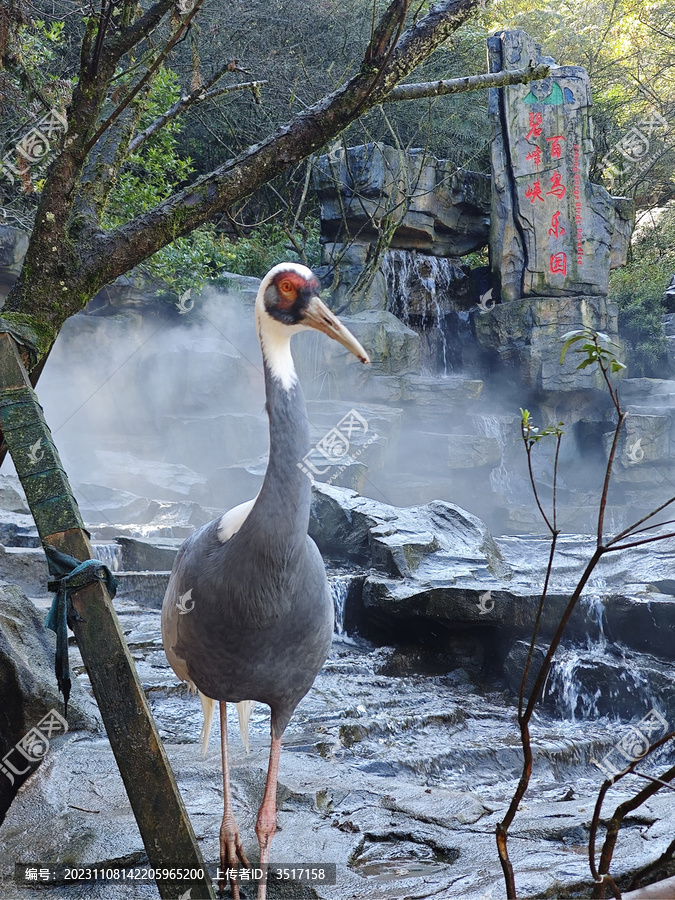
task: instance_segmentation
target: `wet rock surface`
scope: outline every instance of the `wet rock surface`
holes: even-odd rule
[[[460,668],[434,676],[417,674],[414,657],[360,642],[335,640],[331,656],[285,732],[278,796],[278,828],[272,856],[279,864],[336,862],[338,884],[271,893],[269,897],[364,898],[438,897],[479,898],[504,896],[493,833],[514,788],[519,762],[513,702],[498,683],[478,682]],[[105,736],[80,733],[60,737],[11,809],[0,831],[3,898],[28,897],[29,891],[11,884],[14,861],[64,861],[82,864],[144,865],[144,850]],[[522,897],[543,897],[558,889],[566,896],[587,896],[590,879],[584,851],[595,796],[604,776],[592,763],[614,745],[627,727],[607,719],[584,723],[561,722],[541,712],[533,727],[536,756],[534,783],[512,829],[511,850]],[[216,865],[222,805],[219,740],[216,726],[205,760],[199,754],[200,705],[173,676],[160,646],[159,613],[123,600],[115,604],[207,864]],[[258,853],[253,828],[263,789],[268,750],[268,711],[263,705],[253,708],[249,756],[234,735],[231,744],[235,812],[249,856]],[[620,873],[652,859],[668,845],[672,835],[658,824],[669,815],[670,801],[658,795],[626,825],[614,870]],[[155,885],[74,887],[65,885],[51,889],[50,895],[65,898],[157,897]],[[73,668],[83,686],[89,684],[75,648],[71,650]],[[626,796],[616,789],[611,804]],[[398,675],[382,673],[398,667]]]
[[[537,597],[533,586],[541,575],[543,539],[493,538],[482,522],[454,505],[437,501],[416,509],[395,509],[338,488],[318,488],[314,494],[314,525],[329,557],[339,550],[342,567],[331,571],[339,630],[328,661],[285,732],[279,787],[279,827],[272,858],[280,864],[336,862],[337,885],[292,886],[269,897],[315,897],[327,900],[416,897],[499,898],[504,893],[493,833],[515,789],[520,763],[514,697],[524,659],[522,636],[530,627]],[[597,766],[652,708],[667,720],[675,719],[675,683],[667,660],[673,596],[653,590],[658,575],[663,592],[671,585],[673,547],[666,543],[658,556],[618,555],[571,619],[569,640],[561,647],[533,727],[535,763],[532,785],[511,830],[511,853],[521,897],[588,896],[590,878],[585,850],[595,798],[605,775]],[[1,895],[12,900],[29,894],[11,882],[14,861],[70,862],[91,865],[143,865],[146,856],[107,741],[100,732],[67,734],[52,741],[49,754],[13,804],[0,831]],[[217,726],[205,760],[199,755],[200,705],[174,677],[161,647],[159,607],[179,538],[142,537],[142,525],[135,536],[96,544],[97,554],[116,570],[120,583],[115,605],[207,863],[215,867],[223,799]],[[267,767],[269,717],[266,706],[257,705],[251,721],[251,753],[247,756],[236,737],[231,741],[235,809],[247,852],[255,860],[257,847],[253,830]],[[654,860],[671,842],[669,797],[659,795],[626,822],[612,871],[619,876]],[[552,608],[568,596],[564,589],[590,550],[583,538],[562,538]],[[60,898],[157,897],[155,885],[75,887],[63,885],[50,890]],[[76,647],[71,647],[71,663],[80,693],[90,685]],[[608,813],[637,786],[622,782],[607,802]],[[344,627],[383,641],[390,634],[398,645],[384,646],[344,635]],[[630,580],[634,595],[611,594],[611,582]],[[51,601],[44,595],[35,599],[41,617]],[[377,607],[369,600],[383,584],[387,588]],[[642,653],[659,637],[658,655]],[[673,764],[664,750],[654,765]],[[35,559],[40,551],[12,548]],[[551,627],[545,615],[542,636]]]
[[[22,745],[28,756],[15,747],[28,733],[41,740],[41,735],[32,730],[55,708],[59,709],[61,705],[54,677],[55,634],[44,627],[42,619],[34,605],[17,586],[0,581],[0,696],[3,700],[0,715],[0,733],[2,737],[2,765],[0,781],[0,821],[4,815],[17,792],[41,760],[40,745]],[[96,707],[80,682],[75,680],[70,700],[70,725],[73,730],[84,729],[95,730],[100,723]],[[36,746],[35,752],[31,753],[31,746]]]

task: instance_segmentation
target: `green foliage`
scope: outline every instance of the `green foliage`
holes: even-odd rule
[[[581,342],[581,346],[576,346],[574,352],[583,357],[577,367],[578,371],[591,365],[599,364],[603,371],[614,374],[627,367],[613,354],[613,348],[622,349],[603,332],[596,332],[587,328],[567,332],[562,338],[563,346],[560,356],[560,364],[563,365],[568,349]]]
[[[639,228],[633,242],[630,259],[625,267],[612,272],[610,280],[610,298],[617,302],[619,309],[619,326],[621,335],[629,342],[628,362],[632,375],[653,376],[662,375],[666,359],[667,340],[663,329],[662,316],[667,311],[663,302],[663,295],[675,269],[675,209],[669,208],[658,217],[652,226]]]
[[[173,120],[142,144],[138,153],[131,154],[119,174],[117,188],[112,194],[104,218],[104,226],[114,228],[151,209],[169,196],[195,171],[190,158],[182,158],[177,149],[177,136],[181,127],[180,121]],[[212,226],[205,226],[184,237],[179,237],[144,263],[141,268],[152,277],[165,281],[179,294],[190,288],[201,288],[209,276],[223,267],[223,253]],[[177,73],[161,66],[154,79],[148,95],[138,102],[143,105],[138,128],[141,132],[180,97],[181,89]]]
[[[299,255],[292,249],[287,235],[282,226],[276,223],[266,223],[255,228],[249,235],[232,242],[224,236],[221,240],[225,269],[234,273],[262,278],[273,265],[284,261],[299,262]],[[319,224],[317,219],[308,219],[305,223],[306,232],[305,251],[307,264],[312,267],[320,264]]]
[[[548,425],[541,430],[533,424],[530,412],[526,409],[520,408],[521,418],[521,431],[524,442],[530,447],[544,438],[553,435],[559,440],[564,434],[563,428],[564,424],[561,420],[557,425]]]
[[[174,119],[142,145],[138,153],[130,155],[119,175],[118,184],[106,211],[105,226],[115,227],[152,208],[171,194],[179,184],[187,179],[194,171],[190,158],[181,158],[177,150],[176,134],[181,127]],[[138,128],[141,132],[180,97],[180,84],[175,72],[161,67],[153,81],[149,95],[141,101],[143,108]]]
[[[142,269],[151,277],[165,281],[179,296],[189,288],[198,289],[209,280],[217,281],[222,270],[261,277],[276,263],[286,260],[298,261],[299,255],[290,248],[288,236],[278,223],[266,223],[253,229],[250,234],[235,241],[217,233],[213,225],[204,226],[183,237],[179,237],[143,264]],[[171,121],[142,145],[139,152],[130,156],[120,173],[117,186],[106,211],[105,226],[113,228],[154,207],[179,187],[194,171],[191,159],[182,157],[178,148],[178,138],[183,122],[182,118]],[[181,88],[178,76],[172,70],[162,67],[154,78],[150,92],[142,101],[143,107],[138,127],[141,132],[180,97]],[[305,251],[309,265],[318,264],[320,257],[318,220],[305,224]],[[166,297],[174,302],[173,294]]]

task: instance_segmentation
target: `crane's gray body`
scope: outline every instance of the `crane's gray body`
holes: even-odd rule
[[[204,695],[219,701],[259,700],[271,706],[272,734],[280,738],[299,701],[307,693],[329,652],[333,630],[333,605],[323,561],[316,545],[307,534],[312,484],[298,465],[309,450],[309,431],[303,394],[298,383],[286,391],[265,366],[267,408],[270,419],[270,457],[265,479],[257,500],[236,533],[223,543],[218,534],[220,518],[202,527],[185,541],[177,556],[162,607],[162,632],[168,658],[179,677],[192,682]],[[191,612],[181,612],[177,603],[190,590]]]

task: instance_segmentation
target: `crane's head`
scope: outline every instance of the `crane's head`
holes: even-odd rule
[[[319,281],[308,267],[289,262],[279,264],[270,270],[261,283],[256,302],[256,312],[259,334],[264,353],[266,345],[289,336],[296,331],[312,328],[322,332],[340,343],[366,365],[370,363],[369,355],[351,333],[319,298]]]

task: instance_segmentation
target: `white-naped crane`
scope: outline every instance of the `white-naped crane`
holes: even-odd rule
[[[233,814],[229,774],[226,702],[236,702],[243,741],[248,746],[248,721],[253,700],[265,703],[271,708],[271,745],[266,785],[255,828],[260,848],[260,864],[268,864],[270,845],[276,829],[276,789],[282,735],[295,709],[310,688],[328,654],[333,634],[333,606],[323,560],[308,532],[312,483],[299,465],[310,449],[308,416],[289,345],[292,335],[311,327],[335,339],[366,364],[370,361],[363,347],[319,298],[319,282],[310,269],[299,264],[283,263],[272,268],[260,284],[255,303],[255,319],[262,352],[270,433],[269,463],[259,496],[234,508],[193,533],[180,548],[173,567],[162,608],[162,634],[166,655],[176,675],[199,692],[204,712],[203,747],[205,752],[216,703],[220,706],[224,812],[220,833],[220,870],[249,866]],[[266,900],[265,880],[258,885],[258,900]],[[239,899],[239,883],[231,879],[233,897]]]

